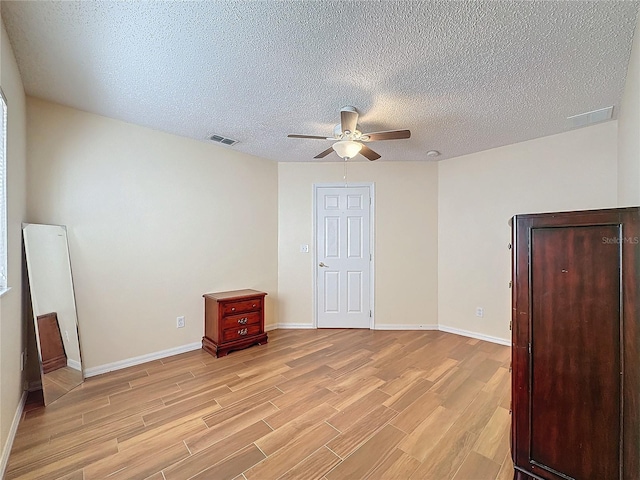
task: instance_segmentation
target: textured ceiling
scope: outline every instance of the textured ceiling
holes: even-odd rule
[[[491,1],[194,1],[188,2],[2,1],[2,14],[28,94],[91,112],[203,141],[214,132],[240,141],[230,148],[277,161],[312,161],[313,156],[331,145],[327,140],[286,139],[288,133],[331,135],[342,105],[354,105],[361,114],[360,124],[364,132],[394,129],[411,129],[412,139],[369,143],[383,158],[378,161],[427,160],[427,150],[440,150],[444,159],[572,129],[568,116],[617,104],[622,95],[639,2]],[[324,160],[340,160],[334,153]]]

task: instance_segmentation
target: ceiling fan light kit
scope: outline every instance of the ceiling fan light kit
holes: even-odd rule
[[[360,152],[363,146],[363,145],[357,142],[349,140],[342,140],[333,144],[332,148],[336,152],[338,156],[344,159],[348,159],[352,158]]]
[[[349,106],[341,107],[340,114],[340,124],[336,125],[334,129],[334,137],[329,137],[313,135],[289,134],[288,138],[317,139],[336,141],[333,146],[316,155],[314,158],[323,158],[332,152],[335,151],[338,156],[346,160],[352,158],[359,153],[371,161],[381,158],[381,156],[361,142],[401,139],[409,139],[412,133],[408,130],[400,130],[365,133],[361,132],[357,123],[358,119],[358,113],[355,107]]]

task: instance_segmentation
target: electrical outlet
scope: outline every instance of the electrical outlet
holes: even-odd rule
[[[484,315],[484,311],[483,307],[476,307],[476,316],[479,317],[483,317]]]
[[[21,371],[24,371],[25,365],[25,356],[26,358],[25,352],[21,352],[20,363]]]
[[[309,245],[307,244],[304,244],[300,245],[300,252],[303,253],[308,253],[309,251]]]
[[[185,318],[184,316],[180,316],[178,317],[177,318],[177,328],[181,328],[185,327]]]

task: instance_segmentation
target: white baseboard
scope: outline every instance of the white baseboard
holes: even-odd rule
[[[420,330],[438,330],[438,324],[426,324],[422,325],[406,324],[375,324],[373,330],[397,330],[401,331]]]
[[[82,370],[80,362],[68,358],[67,361],[67,366],[75,370],[80,371]]]
[[[438,330],[445,332],[459,335],[489,342],[507,346],[511,346],[511,342],[509,339],[505,339],[486,335],[475,332],[460,329],[443,325],[439,325]]]
[[[155,360],[199,349],[202,347],[201,342],[197,342],[165,350],[123,360],[95,367],[88,368],[84,370],[84,374],[85,378],[94,376],[116,370],[118,370]]]
[[[316,328],[313,324],[309,324],[287,323],[278,323],[273,326],[269,329],[271,330],[280,329],[314,329]]]
[[[270,331],[275,330],[280,327],[277,325],[279,324],[270,324],[265,326],[265,331]]]
[[[26,390],[22,395],[15,413],[5,445],[2,451],[2,455],[0,459],[0,478],[4,478],[5,471],[7,466],[10,454],[17,431],[22,415],[27,396]]]

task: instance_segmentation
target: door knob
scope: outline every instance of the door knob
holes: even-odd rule
[[[326,265],[322,262],[320,262],[319,265],[321,267],[328,267],[328,265]]]

